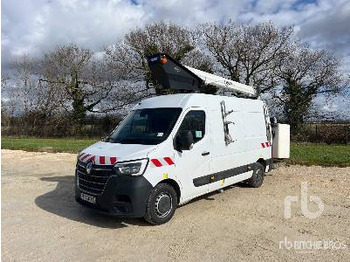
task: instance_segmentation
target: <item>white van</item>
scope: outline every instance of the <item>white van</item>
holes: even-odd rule
[[[155,54],[147,59],[155,82],[164,88],[186,93],[154,97],[141,101],[106,139],[87,148],[79,154],[76,172],[76,200],[80,203],[110,214],[123,217],[143,217],[150,223],[161,224],[171,220],[177,206],[197,197],[242,181],[246,182],[253,187],[259,187],[263,184],[264,173],[269,171],[272,161],[272,130],[267,108],[262,101],[257,98],[254,88],[193,68],[185,66],[165,54]],[[274,156],[284,158],[289,157],[289,126],[285,125],[274,130],[276,134]],[[197,92],[214,91],[220,93],[230,93],[231,96],[210,95]],[[241,94],[246,98],[238,98]]]
[[[245,180],[251,187],[261,187],[265,173],[269,170],[271,163],[271,131],[268,113],[264,103],[260,100],[223,96],[191,93],[160,96],[141,101],[106,139],[85,149],[79,154],[76,172],[76,200],[80,203],[110,214],[123,217],[144,217],[149,223],[160,224],[169,221],[174,214],[176,207],[194,198]]]

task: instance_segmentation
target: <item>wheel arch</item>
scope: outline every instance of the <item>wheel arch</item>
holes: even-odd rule
[[[181,192],[179,184],[174,180],[169,178],[164,180],[163,180],[159,183],[157,184],[164,183],[165,183],[173,187],[174,188],[177,195],[177,200],[178,204],[180,202]]]
[[[262,158],[260,158],[255,162],[262,164],[264,167],[264,171],[266,167],[267,162],[266,164],[266,162],[267,161]]]

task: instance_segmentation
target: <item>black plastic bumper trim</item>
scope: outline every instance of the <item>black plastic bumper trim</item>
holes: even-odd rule
[[[111,176],[106,183],[106,185],[101,195],[93,195],[82,191],[79,187],[75,186],[75,198],[77,202],[87,207],[89,207],[110,215],[121,217],[140,217],[144,216],[146,208],[146,202],[153,187],[148,181],[147,179],[142,176],[133,177],[129,176]],[[96,198],[96,204],[92,204],[80,198],[82,192]]]

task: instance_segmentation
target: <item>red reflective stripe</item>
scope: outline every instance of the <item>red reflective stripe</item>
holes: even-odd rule
[[[265,149],[265,144],[263,143],[261,143],[263,149],[264,147]]]
[[[164,159],[169,165],[173,165],[174,163],[170,157],[164,157]]]
[[[105,156],[100,156],[99,159],[100,164],[105,164]]]
[[[265,142],[266,147],[269,147],[269,142]]]
[[[117,159],[116,157],[110,157],[110,162],[112,165],[116,163]]]
[[[161,167],[162,165],[162,163],[157,159],[151,159],[151,162],[157,167]]]
[[[82,161],[86,159],[86,158],[90,156],[91,155],[88,154],[84,155],[81,159]]]
[[[93,156],[95,155],[91,156],[89,160],[94,163],[95,163],[95,156]]]

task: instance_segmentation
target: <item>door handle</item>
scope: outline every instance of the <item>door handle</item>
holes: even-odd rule
[[[210,154],[210,152],[204,152],[203,151],[202,156],[206,156]]]

